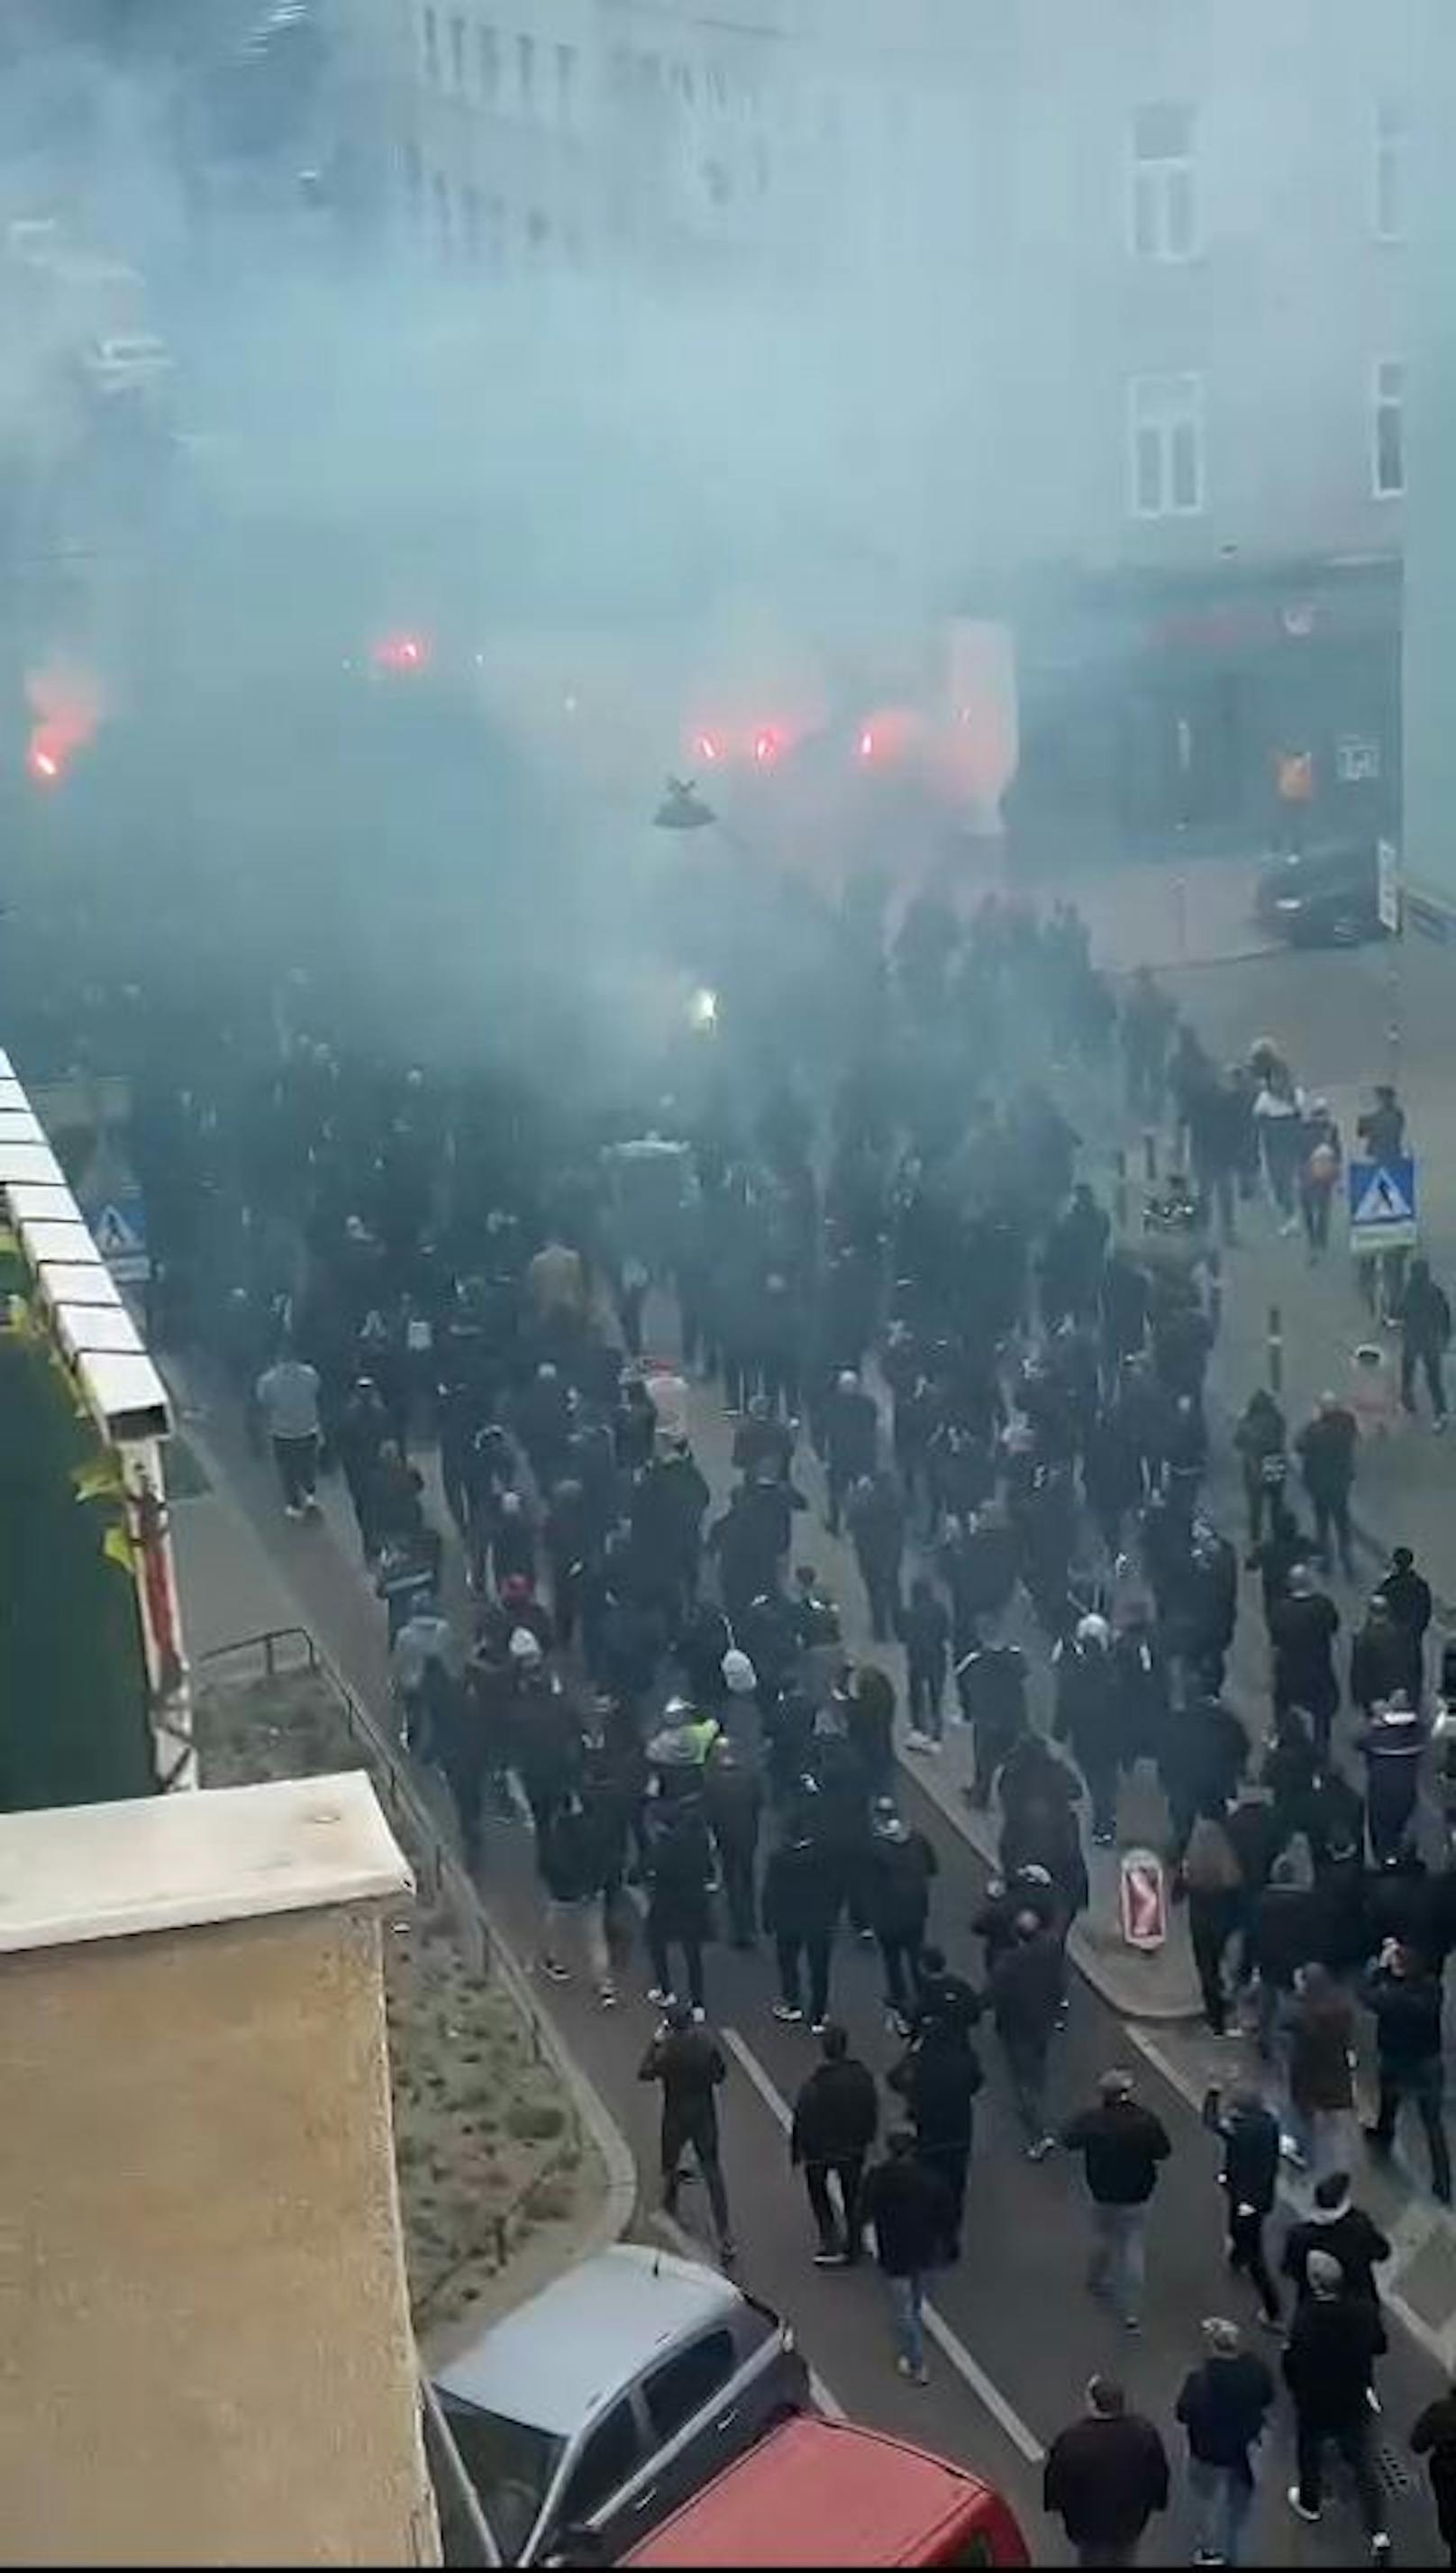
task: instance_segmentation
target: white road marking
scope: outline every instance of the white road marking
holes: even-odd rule
[[[931,2300],[927,2299],[923,2311],[925,2329],[1025,2459],[1035,2467],[1044,2463],[1046,2451],[1036,2435],[974,2357]],[[738,2031],[726,2026],[719,2030],[722,2042],[784,2133],[791,2132],[791,2112],[772,2080]]]

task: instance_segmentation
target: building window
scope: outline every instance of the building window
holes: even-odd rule
[[[557,111],[562,122],[570,123],[574,115],[576,99],[577,49],[570,44],[558,44],[555,49]]]
[[[456,90],[464,90],[466,83],[465,58],[466,32],[466,22],[462,14],[451,18],[450,27],[451,72],[453,85]]]
[[[481,23],[477,32],[477,61],[480,92],[484,103],[493,105],[498,97],[500,74],[500,60],[497,33],[492,25]]]
[[[1401,360],[1378,361],[1374,371],[1372,394],[1372,470],[1374,494],[1379,498],[1400,497],[1405,489],[1404,440],[1405,364]]]
[[[1193,109],[1165,102],[1137,108],[1133,117],[1131,231],[1133,252],[1139,259],[1174,263],[1190,260],[1195,248]]]
[[[462,204],[464,247],[467,258],[472,265],[478,265],[482,257],[484,237],[484,210],[482,197],[478,189],[471,184],[463,189]]]
[[[1203,391],[1201,378],[1191,374],[1135,377],[1130,386],[1129,418],[1130,452],[1129,463],[1131,514],[1145,519],[1197,514],[1204,507]]]
[[[438,22],[436,8],[427,5],[422,11],[421,24],[422,56],[425,80],[437,85],[439,77]]]
[[[1380,241],[1399,242],[1406,238],[1409,125],[1405,109],[1401,102],[1386,100],[1377,105],[1375,120],[1372,195],[1372,216],[1374,233]]]
[[[435,173],[432,182],[434,220],[438,250],[443,257],[448,258],[452,248],[452,217],[450,196],[447,181],[441,173]]]
[[[521,107],[528,110],[533,102],[535,67],[535,39],[528,35],[518,35],[516,41],[519,95]]]

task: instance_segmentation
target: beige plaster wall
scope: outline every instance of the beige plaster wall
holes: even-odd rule
[[[349,2563],[438,2560],[417,2424],[413,2364],[392,2160],[377,1923],[369,1913],[335,1909],[0,1957],[0,2052],[6,2103],[0,2121],[0,2562]]]

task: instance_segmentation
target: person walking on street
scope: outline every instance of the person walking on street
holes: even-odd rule
[[[721,2166],[715,2094],[726,2077],[726,2060],[715,2036],[697,2025],[687,2002],[673,2001],[639,2065],[638,2080],[660,2084],[662,2095],[660,2157],[663,2208],[674,2219],[682,2180],[681,2162],[690,2145],[708,2195],[720,2261],[730,2266],[735,2258],[726,2189]]]
[[[1321,2518],[1323,2454],[1327,2442],[1336,2445],[1351,2475],[1375,2561],[1388,2562],[1391,2544],[1370,2451],[1370,2401],[1374,2363],[1388,2345],[1377,2308],[1368,2299],[1347,2291],[1339,2262],[1327,2252],[1311,2251],[1307,2265],[1309,2294],[1296,2308],[1283,2361],[1283,2373],[1295,2407],[1298,2479],[1288,2492],[1289,2504],[1299,2518],[1314,2524]]]
[[[1353,2202],[1348,2173],[1334,2170],[1315,2184],[1309,2215],[1292,2223],[1286,2232],[1280,2264],[1282,2273],[1291,2280],[1297,2300],[1310,2295],[1308,2268],[1311,2252],[1323,2252],[1339,2261],[1345,2292],[1379,2303],[1375,2269],[1390,2258],[1393,2246],[1366,2211]]]
[[[996,2028],[1006,2060],[1014,2098],[1025,2138],[1028,2158],[1038,2162],[1054,2149],[1056,2139],[1048,2130],[1046,2105],[1048,2057],[1062,2007],[1065,1970],[1062,1942],[1053,1929],[1045,1928],[1034,1911],[1023,1911],[1016,1916],[1013,1941],[998,1957],[990,1975],[989,1995]]]
[[[1271,1392],[1261,1386],[1251,1394],[1234,1430],[1233,1443],[1240,1460],[1247,1512],[1248,1544],[1251,1550],[1261,1544],[1266,1516],[1269,1520],[1287,1479],[1286,1426],[1283,1412]]]
[[[677,1998],[671,1973],[671,1950],[679,1949],[685,1969],[692,2016],[701,2022],[705,2014],[703,1950],[711,1932],[709,1890],[712,1874],[712,1849],[701,1797],[655,1798],[647,1805],[645,1829],[645,1872],[648,1888],[645,1934],[655,1981],[649,1998],[667,2007]]]
[[[1395,1623],[1410,1633],[1422,1647],[1432,1618],[1434,1602],[1431,1586],[1417,1567],[1412,1550],[1402,1544],[1392,1549],[1390,1570],[1376,1586],[1378,1593],[1385,1598]]]
[[[1327,1250],[1333,1201],[1344,1164],[1339,1126],[1331,1114],[1328,1101],[1318,1097],[1310,1102],[1301,1139],[1302,1160],[1299,1176],[1299,1202],[1310,1266],[1317,1265]]]
[[[751,1950],[756,1938],[756,1860],[764,1791],[758,1766],[725,1735],[718,1739],[709,1755],[704,1786],[704,1803],[722,1882],[732,1945],[740,1951]]]
[[[1339,1706],[1339,1684],[1333,1657],[1334,1639],[1339,1629],[1339,1615],[1328,1595],[1316,1588],[1310,1565],[1296,1562],[1289,1570],[1287,1594],[1272,1604],[1267,1622],[1273,1651],[1273,1694],[1275,1710],[1296,1705],[1309,1713],[1320,1755],[1327,1754],[1332,1723]]]
[[[1110,1847],[1115,1841],[1118,1782],[1128,1746],[1107,1619],[1092,1612],[1080,1619],[1071,1638],[1060,1641],[1052,1655],[1056,1690],[1055,1739],[1069,1743],[1089,1790],[1092,1839],[1095,1846]]]
[[[1237,2322],[1214,2316],[1202,2324],[1207,2356],[1185,2378],[1175,2406],[1175,2416],[1185,2432],[1197,2530],[1194,2564],[1235,2566],[1256,2490],[1250,2452],[1262,2435],[1275,2395],[1274,2381],[1262,2358],[1244,2349]]]
[[[808,1964],[810,2019],[820,2034],[827,2023],[831,1941],[839,1900],[830,1861],[801,1809],[787,1819],[766,1864],[762,1893],[763,1928],[774,1939],[780,1991],[772,2015],[784,2023],[802,2023],[804,2001],[801,1966]]]
[[[1440,1433],[1446,1426],[1447,1404],[1442,1363],[1451,1338],[1451,1308],[1445,1292],[1430,1273],[1428,1262],[1419,1256],[1411,1261],[1408,1277],[1393,1306],[1392,1317],[1401,1330],[1400,1392],[1402,1405],[1408,1416],[1416,1416],[1415,1381],[1418,1368],[1423,1373],[1433,1413],[1433,1428]]]
[[[1442,1988],[1440,1980],[1414,1951],[1388,1939],[1381,1949],[1377,1965],[1361,1986],[1361,1997],[1376,2019],[1379,2078],[1379,2104],[1376,2122],[1364,2131],[1373,2148],[1385,2154],[1391,2149],[1399,2107],[1407,2097],[1414,2102],[1425,2133],[1430,2158],[1432,2191],[1441,2204],[1451,2204],[1451,2174],[1449,2150],[1443,2123]]]
[[[1213,2037],[1222,2038],[1226,2032],[1228,2002],[1223,1973],[1224,1953],[1244,1920],[1245,1908],[1242,1869],[1223,1822],[1225,1809],[1220,1801],[1206,1805],[1192,1825],[1181,1862],[1181,1881],[1186,1893],[1190,1939],[1206,2023]]]
[[[1286,2020],[1289,2125],[1300,2163],[1319,2181],[1325,2173],[1347,2168],[1353,2142],[1355,2022],[1351,1999],[1321,1960],[1303,1962],[1295,1971],[1293,2003]]]
[[[273,1449],[287,1517],[296,1520],[320,1515],[316,1489],[321,1432],[319,1371],[286,1346],[258,1379],[254,1395]]]
[[[974,2100],[984,2085],[984,2073],[978,2053],[966,2035],[950,2023],[930,2021],[887,2076],[887,2086],[901,2097],[913,2126],[920,2160],[944,2180],[951,2216],[946,2258],[958,2261],[974,2131]]]
[[[1110,2070],[1099,2079],[1097,2104],[1063,2127],[1060,2140],[1066,2150],[1082,2153],[1092,2213],[1094,2240],[1089,2275],[1089,2288],[1096,2297],[1109,2297],[1126,2328],[1138,2327],[1145,2265],[1146,2211],[1157,2182],[1159,2164],[1171,2151],[1169,2137],[1158,2118],[1134,2099],[1132,2077],[1123,2070]]]
[[[1108,2376],[1094,2375],[1087,2386],[1088,2412],[1058,2435],[1047,2456],[1044,2472],[1043,2508],[1060,2519],[1083,2567],[1132,2566],[1149,2519],[1167,2509],[1169,2490],[1168,2461],[1156,2427],[1139,2415],[1127,2412],[1123,2388]]]
[[[867,2172],[861,2202],[862,2221],[874,2227],[877,2261],[891,2295],[898,2349],[897,2366],[900,2374],[919,2387],[928,2383],[922,2316],[927,2272],[945,2262],[955,2229],[955,2213],[944,2177],[918,2157],[915,2134],[901,2126],[888,2134],[886,2156]]]
[[[861,2202],[865,2162],[879,2126],[879,2106],[874,2076],[850,2053],[847,2032],[831,2022],[821,2036],[822,2063],[807,2077],[795,2101],[790,2141],[791,2164],[803,2168],[807,2193],[819,2236],[815,2265],[855,2265],[863,2249]],[[840,2194],[840,2213],[837,2218],[828,2183],[833,2175]]]
[[[1450,2564],[1456,2567],[1456,2382],[1447,2391],[1424,2408],[1412,2426],[1409,2443],[1413,2453],[1427,2458],[1430,2483],[1440,2531]]]
[[[878,1463],[879,1413],[873,1396],[865,1389],[855,1368],[842,1369],[825,1408],[824,1441],[827,1488],[826,1526],[830,1534],[838,1535],[845,1498],[851,1486],[864,1477],[874,1477]]]
[[[924,1751],[943,1739],[945,1690],[949,1669],[951,1622],[949,1611],[927,1576],[917,1575],[911,1582],[909,1599],[902,1616],[901,1633],[907,1660],[907,1704],[910,1747]]]
[[[1260,2299],[1261,2319],[1267,2329],[1278,2330],[1281,2319],[1280,2299],[1267,2265],[1262,2231],[1277,2196],[1280,2148],[1280,2122],[1255,2091],[1246,2087],[1234,2093],[1225,2108],[1216,2087],[1206,2094],[1202,2112],[1204,2124],[1222,2140],[1224,2150],[1220,2181],[1225,2193],[1228,2265],[1247,2274]]]
[[[1359,1432],[1355,1414],[1329,1389],[1320,1395],[1316,1412],[1296,1437],[1295,1446],[1314,1516],[1315,1540],[1323,1570],[1331,1570],[1331,1534],[1337,1545],[1345,1579],[1353,1578],[1353,1564],[1350,1502]]]
[[[890,1797],[879,1797],[872,1810],[870,1847],[864,1881],[864,1899],[869,1922],[878,1942],[886,1979],[886,2009],[895,2027],[904,2029],[912,2005],[927,1928],[931,1883],[939,1871],[935,1851],[922,1831],[905,1823]]]
[[[858,1478],[850,1488],[844,1508],[867,1601],[872,1637],[878,1643],[887,1643],[898,1632],[901,1616],[901,1574],[905,1536],[905,1511],[897,1475],[888,1466]]]
[[[1420,1772],[1427,1739],[1426,1724],[1403,1690],[1397,1690],[1387,1703],[1377,1702],[1357,1745],[1366,1761],[1366,1818],[1372,1857],[1376,1868],[1388,1864],[1406,1842],[1416,1815]]]

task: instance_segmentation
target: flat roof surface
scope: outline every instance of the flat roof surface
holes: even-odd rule
[[[927,2540],[950,2519],[970,2511],[987,2488],[965,2470],[895,2438],[857,2426],[805,2413],[770,2434],[630,2551],[626,2563],[664,2567],[872,2567],[924,2560]]]
[[[412,1888],[409,1872],[366,1777],[355,1772],[0,1816],[0,1952],[19,1952],[358,1902],[399,1898]]]
[[[716,2271],[644,2245],[622,2242],[579,2264],[497,2322],[432,2376],[438,2391],[558,2436],[574,2433],[602,2398],[636,2376],[661,2345],[722,2318],[738,2304],[737,2290]]]

